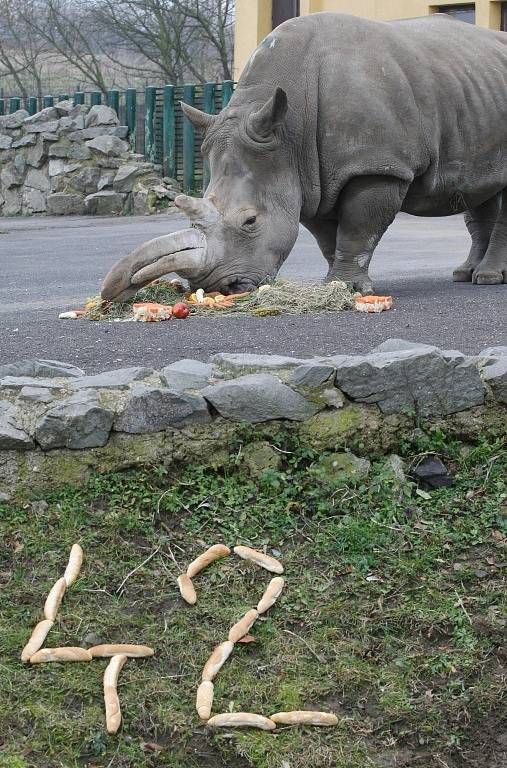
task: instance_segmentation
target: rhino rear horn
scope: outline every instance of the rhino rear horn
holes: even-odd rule
[[[181,108],[184,114],[189,120],[191,122],[195,129],[202,133],[206,133],[217,117],[215,116],[204,112],[194,107],[183,102],[180,102]]]
[[[253,139],[260,141],[271,140],[274,131],[283,121],[286,115],[288,107],[288,101],[286,92],[281,88],[277,88],[274,94],[261,108],[250,115],[248,122],[248,130]]]
[[[195,198],[185,195],[178,195],[174,201],[175,205],[186,215],[193,225],[205,232],[213,227],[217,222],[219,218],[219,213],[211,198]]]

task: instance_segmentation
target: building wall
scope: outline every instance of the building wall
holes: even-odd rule
[[[373,19],[385,20],[416,17],[425,15],[438,11],[439,5],[456,6],[467,4],[466,0],[444,0],[432,3],[424,0],[300,0],[300,15],[322,11],[337,11]],[[271,30],[272,0],[236,0],[235,47],[235,77],[238,78],[248,59],[259,43]],[[499,30],[501,22],[501,10],[502,0],[475,0],[476,23],[481,26]]]

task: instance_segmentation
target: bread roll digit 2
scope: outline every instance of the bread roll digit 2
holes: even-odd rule
[[[226,641],[216,647],[203,668],[202,677],[202,681],[213,681],[219,671],[232,652],[234,647],[234,642]]]
[[[270,582],[263,596],[259,602],[257,608],[258,613],[261,614],[265,613],[269,608],[273,606],[283,589],[285,583],[283,577],[275,577]]]
[[[284,570],[282,564],[273,557],[266,555],[263,553],[248,547],[242,546],[235,546],[233,552],[243,559],[252,561],[269,571],[278,574],[282,574]]]
[[[240,712],[242,713],[230,713],[218,714],[208,720],[208,726],[213,727],[249,727],[258,728],[264,730],[274,730],[276,726],[272,720],[263,716],[257,714]]]
[[[210,717],[213,703],[214,693],[214,684],[210,681],[203,681],[198,688],[196,698],[196,709],[199,716],[202,720],[208,720]]]
[[[202,554],[197,558],[191,562],[187,569],[187,576],[192,578],[211,563],[218,559],[230,554],[230,550],[226,545],[218,544],[210,547]]]
[[[197,596],[192,582],[190,578],[187,574],[183,574],[178,577],[177,581],[180,591],[182,597],[188,604],[193,605],[197,602]]]
[[[147,646],[130,644],[104,644],[92,647],[89,650],[93,658],[103,658],[112,657],[116,655],[124,655],[133,658],[137,658],[150,657],[154,655],[153,649]]]
[[[53,621],[55,620],[66,589],[67,584],[66,579],[62,577],[54,584],[46,599],[44,607],[44,615],[46,619]]]
[[[273,715],[270,718],[274,723],[287,725],[294,724],[302,724],[320,726],[334,726],[338,724],[338,719],[335,714],[312,711],[291,711],[287,712],[280,712]]]
[[[68,563],[63,578],[65,579],[67,587],[74,583],[77,579],[80,572],[83,559],[83,550],[79,544],[74,544],[71,549]]]
[[[79,647],[63,647],[59,648],[44,648],[38,651],[30,657],[30,663],[33,664],[51,662],[91,662],[93,657],[90,652],[86,649]]]
[[[238,642],[243,637],[247,634],[258,617],[258,611],[255,609],[250,609],[242,618],[242,619],[232,626],[229,632],[228,640],[234,643]]]
[[[106,726],[108,733],[113,734],[117,732],[121,724],[122,718],[120,704],[117,689],[117,685],[119,674],[124,665],[127,660],[127,655],[114,655],[105,671],[103,680],[104,690],[104,698],[106,714]]]
[[[21,654],[21,660],[24,662],[28,662],[31,656],[35,654],[42,646],[54,622],[48,619],[44,619],[38,623],[34,629],[30,638],[24,648]]]

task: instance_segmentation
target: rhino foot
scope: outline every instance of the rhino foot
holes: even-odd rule
[[[479,285],[491,285],[507,283],[507,271],[485,270],[477,270],[473,273],[472,280],[473,283]]]
[[[458,268],[453,271],[453,282],[472,282],[473,268]]]

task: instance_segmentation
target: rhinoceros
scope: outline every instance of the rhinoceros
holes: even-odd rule
[[[175,203],[189,218],[192,228],[148,242],[114,266],[104,284],[103,297],[112,299],[124,297],[152,278],[173,270],[189,278],[191,285],[231,293],[246,291],[275,276],[296,241],[300,221],[314,236],[329,266],[327,280],[343,280],[352,288],[366,294],[373,291],[368,268],[377,244],[399,211],[419,216],[446,216],[462,212],[472,239],[471,253],[453,275],[455,281],[489,284],[507,283],[507,34],[476,27],[439,14],[409,20],[378,22],[338,13],[318,13],[284,22],[263,40],[246,65],[229,105],[214,117],[182,103],[185,115],[204,136],[202,152],[209,162],[212,177],[203,199],[180,195]]]

